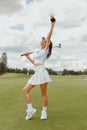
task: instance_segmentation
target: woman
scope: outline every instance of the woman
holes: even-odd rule
[[[35,68],[35,74],[31,77],[26,85],[23,89],[23,90],[25,97],[28,109],[25,111],[27,111],[27,115],[25,119],[27,120],[31,119],[31,117],[35,114],[36,110],[36,109],[32,107],[32,102],[30,94],[31,89],[35,87],[35,85],[40,85],[42,97],[43,108],[41,112],[41,118],[40,118],[41,120],[46,119],[47,119],[47,111],[46,113],[48,101],[47,94],[47,88],[48,82],[51,82],[51,80],[48,73],[45,68],[44,65],[45,60],[51,55],[52,48],[52,44],[51,39],[52,34],[55,23],[56,22],[51,22],[51,25],[50,30],[48,34],[47,38],[42,37],[41,44],[41,50],[35,55],[34,59],[31,58],[29,54],[30,53],[25,53],[25,57],[33,64],[34,64]]]

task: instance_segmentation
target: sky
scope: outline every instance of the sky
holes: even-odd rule
[[[56,22],[52,37],[51,39],[54,47],[61,43],[62,47],[60,48],[53,48],[51,57],[47,60],[45,66],[54,70],[60,71],[64,69],[73,70],[77,71],[87,69],[87,0],[14,0],[16,1],[8,0],[0,0],[0,58],[3,52],[7,52],[8,61],[8,67],[15,68],[26,68],[30,69],[34,67],[33,66],[25,57],[21,57],[20,55],[25,52],[39,50],[37,49],[41,47],[40,46],[41,37],[44,36],[46,37],[49,31],[50,27],[50,18],[49,13],[54,13],[56,20]]]

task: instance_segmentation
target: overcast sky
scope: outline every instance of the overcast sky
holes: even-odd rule
[[[54,46],[58,45],[59,43],[63,44],[61,49],[57,48],[54,48],[52,52],[52,56],[50,58],[46,63],[46,67],[49,67],[55,70],[62,70],[65,68],[70,70],[74,69],[75,70],[82,70],[87,69],[87,0],[14,0],[0,0],[0,57],[3,52],[7,52],[8,60],[8,66],[14,68],[23,68],[27,67],[29,69],[33,67],[33,65],[24,57],[20,57],[21,54],[27,51],[30,51],[37,50],[40,46],[41,37],[44,36],[46,37],[49,31],[50,25],[50,19],[49,15],[50,13],[54,13],[57,20],[56,23],[52,37],[53,45]]]

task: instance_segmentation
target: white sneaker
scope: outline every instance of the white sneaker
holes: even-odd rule
[[[37,109],[32,108],[31,110],[27,109],[26,111],[27,113],[27,115],[25,119],[26,120],[32,119],[30,118],[35,114],[36,110]]]
[[[46,110],[42,110],[41,113],[41,118],[40,119],[42,120],[46,120],[47,118],[47,114]]]

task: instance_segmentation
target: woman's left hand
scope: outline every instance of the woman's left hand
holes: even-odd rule
[[[29,52],[27,52],[23,55],[28,56],[29,54]]]

